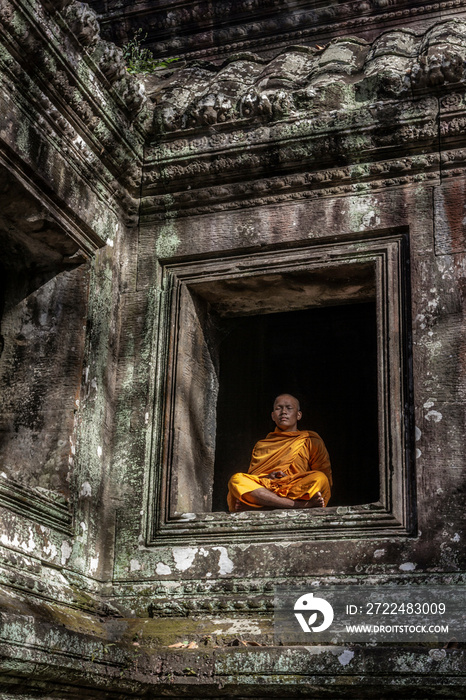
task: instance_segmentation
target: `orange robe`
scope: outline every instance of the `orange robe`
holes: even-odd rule
[[[331,494],[332,475],[328,453],[322,439],[314,431],[281,431],[276,428],[274,432],[268,434],[266,438],[257,442],[254,447],[248,473],[234,473],[229,482],[228,504],[230,512],[235,510],[235,498],[251,506],[262,507],[247,500],[247,494],[255,489],[263,487],[279,495],[294,499],[309,500],[320,490],[326,506]],[[272,479],[267,475],[280,470],[287,474],[279,479]]]

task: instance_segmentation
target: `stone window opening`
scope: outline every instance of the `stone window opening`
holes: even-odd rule
[[[149,542],[173,535],[182,527],[198,533],[225,531],[237,515],[226,512],[227,482],[232,473],[247,470],[253,445],[273,428],[269,417],[274,396],[284,391],[297,394],[303,402],[303,419],[299,428],[315,430],[323,437],[330,454],[335,482],[331,501],[324,517],[308,510],[303,517],[324,519],[343,508],[356,512],[360,522],[383,524],[407,531],[413,514],[409,448],[409,415],[404,411],[409,390],[406,359],[407,337],[404,307],[406,294],[400,273],[406,239],[401,235],[355,243],[312,247],[202,261],[165,263],[162,267],[161,327],[171,331],[158,337],[158,356],[165,359],[158,367],[159,398],[155,397],[153,465],[149,489],[155,508],[148,533]],[[261,512],[262,519],[275,520],[276,511]],[[259,525],[256,512],[241,517]]]
[[[253,444],[275,428],[269,416],[274,397],[282,393],[291,393],[299,398],[303,415],[297,429],[315,430],[323,438],[331,458],[334,482],[330,506],[344,506],[375,502],[379,496],[378,449],[377,402],[377,337],[375,300],[339,305],[334,299],[332,304],[296,311],[224,318],[225,337],[219,348],[219,387],[212,511],[226,511],[226,484],[233,473],[247,470]]]

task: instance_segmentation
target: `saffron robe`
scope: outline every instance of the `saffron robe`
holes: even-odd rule
[[[230,511],[235,511],[235,498],[250,506],[262,507],[248,500],[247,494],[255,489],[263,487],[279,495],[294,499],[309,500],[320,490],[326,506],[331,495],[332,475],[329,456],[323,441],[318,434],[312,431],[281,431],[276,428],[274,432],[268,434],[266,438],[257,442],[253,450],[248,472],[234,474],[229,481],[228,505]],[[268,475],[278,471],[285,471],[285,477],[274,479]]]

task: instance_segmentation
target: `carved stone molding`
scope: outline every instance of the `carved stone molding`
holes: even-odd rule
[[[373,101],[410,96],[413,91],[465,84],[464,62],[466,55],[466,22],[454,19],[436,24],[421,36],[404,29],[387,32],[370,44],[363,40],[354,38],[336,39],[320,50],[303,47],[293,47],[285,50],[268,62],[252,54],[234,55],[218,68],[210,64],[193,64],[177,72],[164,87],[163,80],[154,86],[157,102],[155,127],[162,133],[184,131],[204,131],[217,124],[259,122],[272,123],[285,119],[302,117],[343,108],[348,111]]]
[[[215,59],[236,51],[254,51],[271,55],[287,45],[317,42],[321,44],[336,36],[355,34],[371,36],[391,26],[415,24],[433,17],[443,17],[462,9],[465,4],[463,0],[446,0],[442,2],[409,2],[405,0],[362,0],[358,2],[346,2],[330,5],[309,0],[291,4],[282,0],[245,0],[241,2],[193,3],[157,3],[157,7],[148,2],[130,3],[105,3],[101,0],[92,0],[91,4],[99,14],[105,36],[117,42],[127,41],[140,26],[148,35],[147,42],[156,55],[161,57],[169,55],[192,59],[209,57]]]
[[[139,615],[157,618],[180,616],[215,614],[220,617],[239,616],[245,618],[255,615],[269,617],[274,610],[274,586],[289,586],[289,579],[280,576],[273,581],[265,579],[230,579],[222,581],[191,580],[183,581],[152,581],[149,591],[146,581],[144,584],[119,582],[115,584],[115,592],[121,600],[136,607]],[[367,581],[367,575],[371,575],[371,581],[374,586],[394,585],[401,586],[407,582],[402,574],[388,572],[384,574],[365,571],[364,577],[359,574],[341,577],[334,576],[325,579],[325,585],[340,586],[356,585]],[[448,575],[430,574],[421,574],[410,580],[409,586],[419,586],[464,585],[466,576],[463,572]],[[318,587],[323,581],[317,577],[293,577],[293,585],[304,589],[310,585]]]
[[[408,157],[374,163],[321,170],[264,179],[258,179],[250,183],[227,184],[205,188],[176,192],[171,195],[170,205],[176,213],[176,218],[187,216],[198,215],[240,207],[245,208],[261,206],[299,200],[346,195],[355,195],[365,192],[415,183],[438,180],[440,176],[440,157],[437,152],[428,155]],[[166,220],[170,215],[166,196],[144,197],[142,213],[144,220]],[[452,169],[444,171],[446,167],[452,168],[466,162],[466,150],[442,154],[442,175],[449,176],[460,173]],[[359,180],[354,182],[357,171]]]
[[[142,84],[126,72],[122,64],[121,51],[99,38],[95,13],[81,3],[69,5],[61,16],[47,17],[38,3],[34,14],[18,0],[7,0],[1,7],[2,24],[0,38],[6,50],[2,54],[2,67],[12,97],[19,105],[23,104],[26,117],[60,151],[61,155],[86,176],[90,187],[99,187],[106,190],[105,196],[134,214],[137,206],[127,190],[137,191],[139,185],[142,148],[144,137],[143,125],[148,115],[144,108],[145,98]],[[81,70],[75,70],[78,62]]]
[[[440,133],[442,151],[458,151],[455,159],[463,160],[461,149],[466,115],[465,98],[466,21],[450,20],[434,24],[420,36],[405,29],[386,32],[371,44],[359,39],[334,40],[323,51],[293,46],[270,61],[248,54],[234,56],[218,68],[210,64],[196,64],[180,69],[167,78],[154,78],[150,89],[155,103],[153,137],[147,148],[144,167],[142,215],[148,220],[203,213],[236,207],[250,207],[296,199],[350,194],[439,178],[440,161],[438,151]],[[442,168],[454,171],[444,158]]]
[[[21,515],[32,518],[36,522],[44,524],[66,534],[71,535],[71,514],[69,505],[65,499],[54,492],[38,488],[27,488],[9,478],[0,478],[0,505]]]

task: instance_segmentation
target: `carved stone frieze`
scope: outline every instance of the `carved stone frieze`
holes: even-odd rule
[[[349,109],[362,103],[388,97],[403,97],[413,90],[465,83],[464,63],[466,56],[466,23],[459,20],[450,20],[436,25],[421,37],[405,30],[392,31],[376,39],[372,45],[361,39],[336,39],[320,50],[303,47],[294,47],[284,51],[267,63],[253,54],[234,55],[218,68],[208,64],[194,64],[177,72],[166,87],[158,86],[155,120],[156,130],[163,133],[190,129],[205,130],[213,125],[242,120],[277,121],[289,117],[307,116],[312,113],[341,108]]]
[[[137,607],[139,614],[147,614],[151,617],[165,617],[214,614],[219,616],[232,614],[244,616],[258,615],[269,616],[274,611],[274,586],[288,586],[290,580],[277,578],[273,582],[269,579],[231,579],[223,581],[206,582],[206,580],[153,582],[149,591],[145,584],[130,583],[132,584],[116,583],[115,594],[131,601],[131,605]],[[415,585],[465,585],[465,574],[454,574],[448,575],[428,574],[419,576]],[[365,566],[363,574],[371,576],[373,585],[403,585],[403,576],[388,570],[385,575],[371,573],[371,566]],[[326,578],[325,584],[336,586],[357,585],[362,582],[361,573],[353,576]],[[304,589],[310,585],[320,586],[320,579],[307,576],[306,578],[293,578],[293,585]]]
[[[177,217],[202,214],[219,211],[233,207],[254,207],[300,199],[309,199],[361,193],[385,188],[438,179],[440,163],[466,163],[466,149],[442,155],[442,161],[438,153],[403,158],[360,165],[356,164],[352,165],[265,179],[256,179],[250,183],[234,183],[177,192],[170,195],[170,203]],[[163,220],[170,215],[166,195],[144,197],[142,215],[149,218]]]
[[[316,42],[321,45],[333,37],[355,33],[366,37],[377,27],[379,33],[388,26],[415,24],[433,18],[444,17],[464,7],[464,0],[445,0],[441,2],[409,2],[405,0],[365,0],[328,5],[312,2],[291,3],[268,0],[261,2],[244,2],[198,3],[190,2],[179,5],[142,2],[136,4],[127,2],[120,3],[91,0],[91,4],[99,13],[105,36],[117,42],[125,41],[141,26],[148,35],[147,42],[157,56],[173,55],[191,59],[228,55],[236,51],[254,51],[270,55],[286,45]]]
[[[78,2],[74,2],[66,7],[63,16],[67,22],[70,29],[82,45],[88,47],[96,44],[100,35],[100,28],[97,19],[97,15],[86,3]]]
[[[340,195],[439,178],[438,134],[443,135],[442,149],[458,148],[466,117],[463,99],[465,80],[466,22],[457,19],[435,24],[421,35],[405,29],[390,31],[377,38],[372,44],[360,39],[334,40],[321,50],[295,46],[268,61],[250,54],[235,55],[218,68],[210,64],[192,64],[164,78],[153,78],[150,93],[154,102],[154,137],[146,152],[143,180],[142,216],[159,219],[172,215],[200,214],[238,206],[257,206],[291,199]],[[423,157],[411,154],[422,147]]]
[[[110,83],[112,84],[122,79],[126,74],[125,62],[124,62],[122,50],[110,42],[101,41],[99,45],[94,53],[94,57],[98,62],[99,67],[102,72]]]

